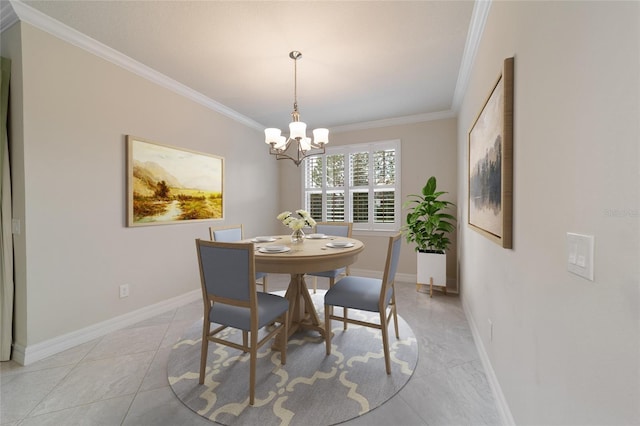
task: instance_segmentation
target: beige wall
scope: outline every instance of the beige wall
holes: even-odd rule
[[[455,118],[451,118],[404,125],[335,133],[330,133],[330,146],[336,146],[397,139],[401,140],[401,196],[403,203],[409,194],[419,194],[430,175],[436,176],[439,189],[450,192],[445,198],[455,202],[457,195],[456,157],[457,153],[456,139],[457,131]],[[383,271],[389,233],[381,233],[375,236],[359,234],[355,231],[353,235],[365,242],[367,248],[352,268],[368,271]],[[281,166],[280,209],[291,210],[302,206],[303,199],[301,187],[301,178],[302,168],[297,168],[290,162]],[[398,271],[400,279],[415,279],[416,271],[416,256],[413,245],[409,246],[405,241],[402,250]],[[456,236],[452,235],[453,244],[448,253],[447,268],[448,285],[451,290],[456,291]],[[402,216],[403,223],[407,212],[403,209]]]
[[[503,59],[515,55],[514,196],[513,250],[505,250],[462,225],[458,243],[461,295],[470,321],[475,325],[516,424],[608,424],[640,424],[640,341],[639,300],[640,218],[639,184],[640,2],[493,2],[459,116],[458,137],[458,203],[465,218],[467,210],[467,132],[500,71]],[[575,232],[595,236],[595,281],[588,281],[566,271],[566,232]],[[493,339],[490,339],[488,320],[493,321]]]
[[[25,348],[199,289],[194,238],[208,238],[208,226],[223,223],[244,223],[247,235],[276,231],[277,198],[273,196],[278,180],[277,164],[265,153],[261,132],[245,126],[26,24],[17,24],[4,34],[2,55],[13,55],[12,116],[12,169],[14,188],[14,217],[22,221],[22,233],[15,236],[16,258],[16,311],[15,340],[18,348]],[[225,157],[225,221],[127,228],[125,211],[126,169],[125,137],[127,133],[166,144]],[[117,288],[122,284],[130,284],[130,296],[120,300]]]

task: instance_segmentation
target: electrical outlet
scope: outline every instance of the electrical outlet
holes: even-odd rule
[[[567,233],[567,270],[588,280],[594,281],[594,236],[590,235],[584,235],[572,233]]]
[[[119,286],[119,296],[120,298],[124,298],[129,296],[129,286],[128,284],[124,284]]]

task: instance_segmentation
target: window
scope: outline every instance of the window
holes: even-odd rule
[[[400,161],[400,140],[326,148],[325,155],[308,157],[304,163],[303,184],[305,208],[316,221],[353,221],[353,229],[374,231],[385,230],[398,230],[400,226],[400,183],[399,179]]]

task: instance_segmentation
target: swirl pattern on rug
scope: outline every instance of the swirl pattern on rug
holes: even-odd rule
[[[332,425],[357,417],[383,404],[399,391],[409,380],[417,363],[418,353],[416,338],[408,324],[399,316],[400,339],[396,339],[392,324],[389,325],[389,332],[392,374],[386,375],[380,330],[350,324],[345,332],[342,323],[333,321],[332,354],[326,357],[324,339],[316,332],[303,332],[293,335],[288,342],[286,366],[280,365],[280,353],[272,350],[267,342],[258,352],[255,405],[249,406],[249,355],[225,346],[210,343],[204,385],[198,384],[202,326],[201,320],[193,324],[173,347],[168,361],[168,380],[176,396],[192,410],[207,419],[226,425]],[[378,314],[350,309],[349,318],[373,320]],[[323,306],[323,291],[312,296],[320,318],[324,319]],[[233,329],[226,329],[227,336],[240,342],[242,333]]]

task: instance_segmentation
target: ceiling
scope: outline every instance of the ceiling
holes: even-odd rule
[[[472,1],[191,1],[12,1],[10,3],[18,18],[57,35],[63,34],[99,51],[119,51],[119,57],[161,80],[169,81],[226,113],[257,128],[272,127],[286,128],[290,120],[294,95],[293,85],[294,61],[288,57],[291,50],[298,50],[303,54],[297,65],[298,103],[301,118],[310,128],[323,127],[338,130],[365,123],[410,120],[421,121],[433,115],[454,114],[473,53],[473,36],[477,12]]]

